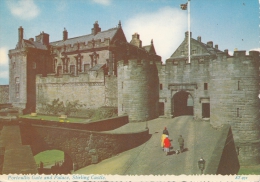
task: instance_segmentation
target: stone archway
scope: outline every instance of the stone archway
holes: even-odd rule
[[[39,153],[34,156],[38,167],[38,170],[39,174],[70,174],[70,171],[74,169],[73,161],[69,155],[63,151],[59,150],[56,150],[52,149],[54,150],[49,150],[43,151]],[[39,159],[42,159],[40,162]]]
[[[192,95],[190,93],[183,90],[174,94],[172,98],[172,114],[175,118],[177,116],[188,115],[193,115],[194,100],[193,99]]]

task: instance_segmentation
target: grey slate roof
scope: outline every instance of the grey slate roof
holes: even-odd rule
[[[111,41],[113,37],[114,37],[118,29],[119,28],[113,28],[105,31],[99,32],[95,35],[94,34],[90,34],[82,36],[71,38],[68,39],[64,41],[63,40],[52,42],[51,41],[50,45],[55,46],[61,46],[65,44],[66,45],[70,44],[72,45],[78,42],[78,43],[85,42],[87,45],[88,41],[92,41],[94,38],[94,40],[101,39],[101,41],[104,41],[105,38],[110,38]]]
[[[23,46],[26,47],[37,48],[38,49],[47,50],[47,46],[39,42],[27,40],[23,39]]]
[[[199,54],[195,55],[197,56],[212,55],[214,55],[220,52],[224,52],[220,50],[213,47],[211,47],[206,44],[202,42],[199,42],[198,40],[191,38],[192,43],[193,42],[197,42],[195,43],[198,44],[207,51],[207,53]],[[186,40],[184,38],[184,40],[181,44],[175,51],[171,56],[169,59],[172,58],[177,58],[186,57],[184,56],[175,56],[175,54],[179,48]],[[193,56],[194,58],[194,55],[190,55]]]

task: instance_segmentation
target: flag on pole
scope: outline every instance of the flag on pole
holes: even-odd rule
[[[180,7],[182,10],[187,10],[187,5],[188,3],[184,4],[181,4]]]

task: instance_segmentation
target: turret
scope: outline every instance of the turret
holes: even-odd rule
[[[158,73],[157,69],[156,64],[150,63],[150,61],[142,60],[140,63],[137,59],[133,59],[126,62],[122,61],[124,60],[118,62],[118,116],[126,114],[130,117],[129,118],[130,122],[136,122],[150,120],[158,117],[159,90],[159,82]]]

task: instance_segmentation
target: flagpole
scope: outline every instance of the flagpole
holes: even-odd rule
[[[191,49],[190,51],[191,48],[190,43],[190,37],[191,39],[190,34],[191,34],[190,31],[191,33],[190,28],[190,0],[188,0],[188,6],[187,4],[188,8],[188,62],[189,64],[191,60],[190,59],[191,51],[190,53]]]

